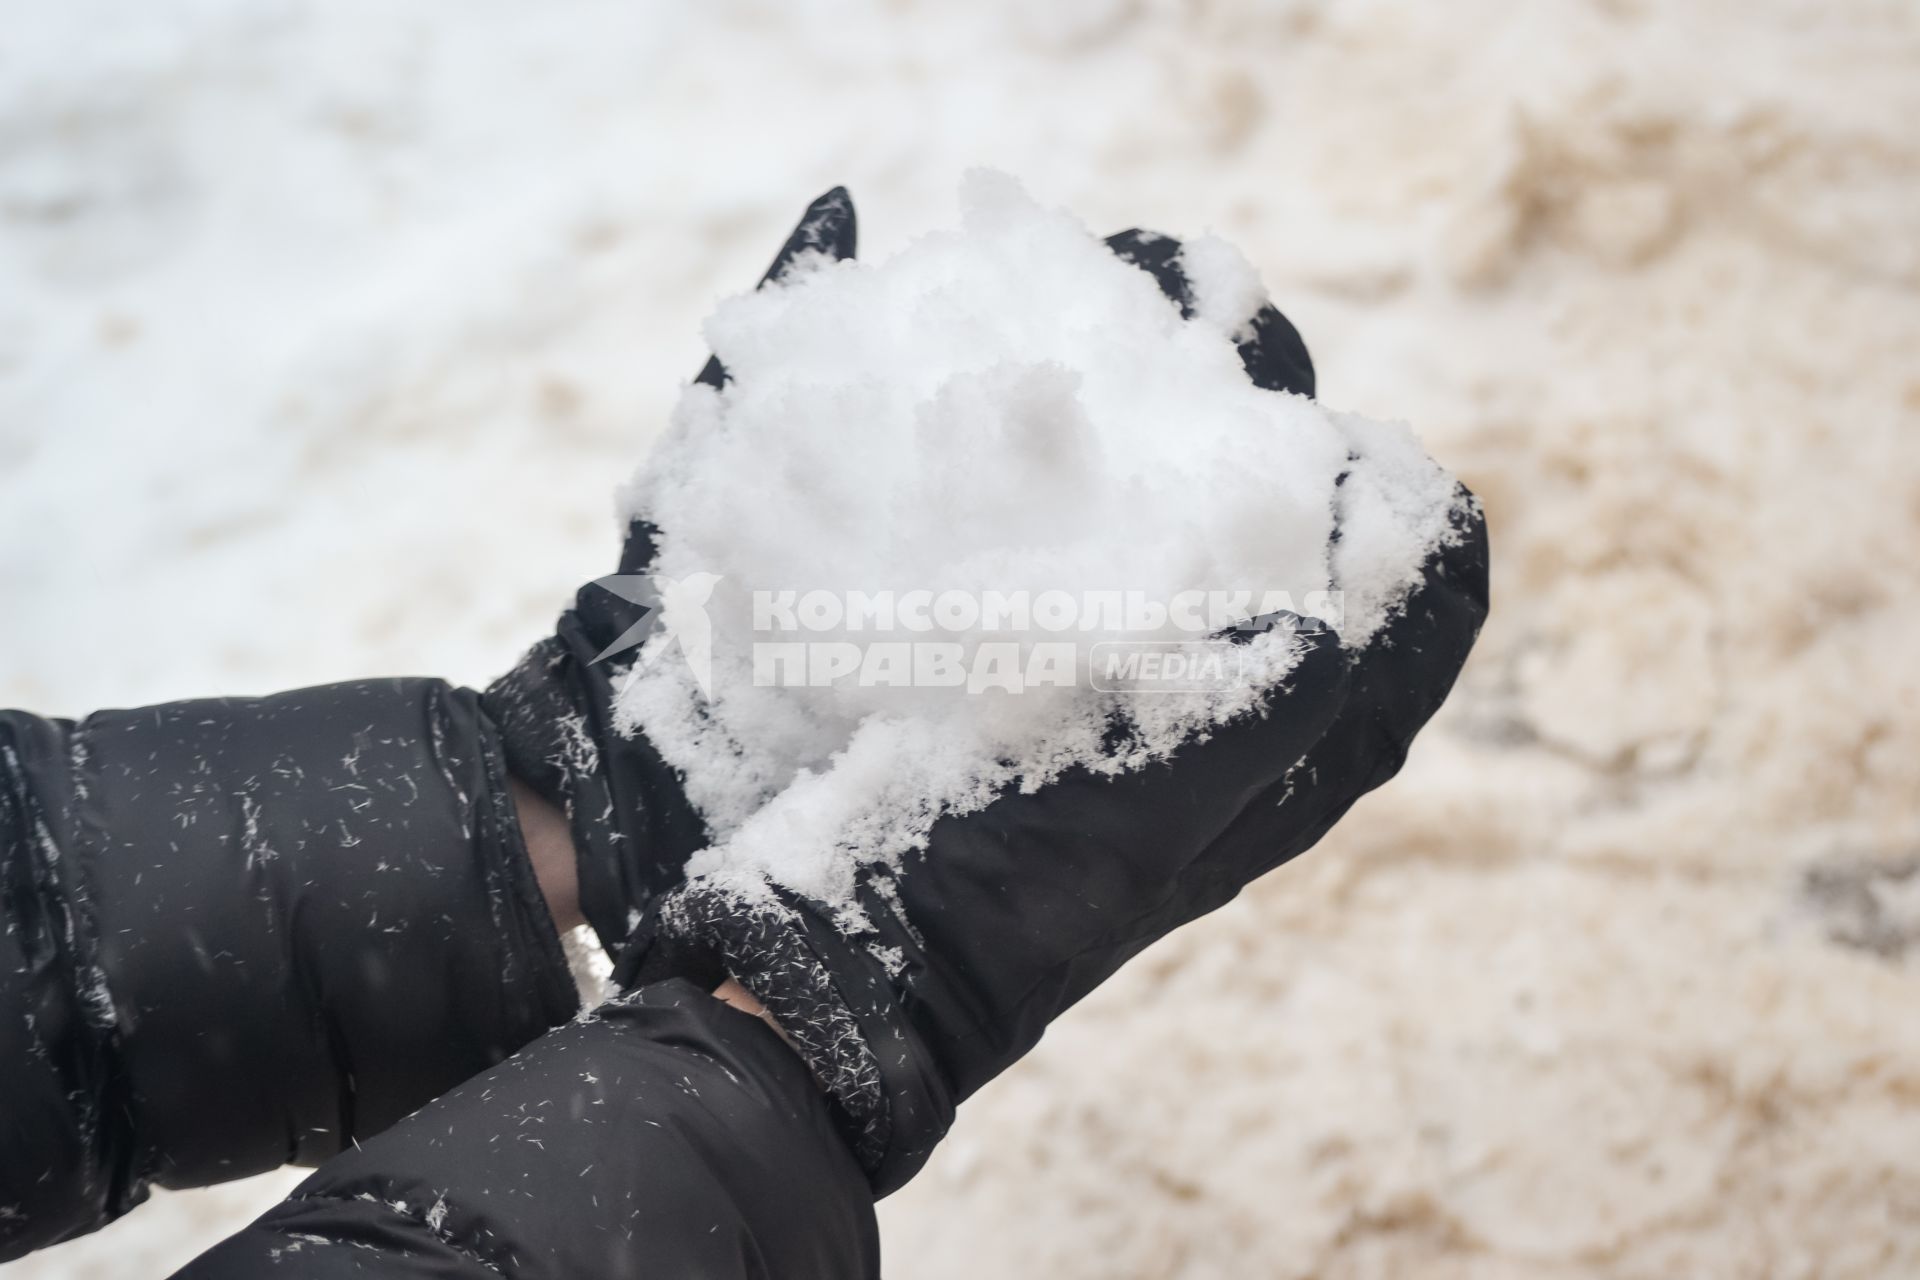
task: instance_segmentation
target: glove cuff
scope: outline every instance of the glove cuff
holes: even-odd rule
[[[602,945],[617,961],[652,901],[678,880],[686,858],[707,843],[704,824],[683,795],[678,777],[643,735],[624,736],[612,726],[613,669],[593,661],[600,647],[577,611],[563,614],[555,635],[533,646],[514,669],[486,689],[481,704],[500,727],[510,772],[567,815],[576,853],[582,910]]]
[[[955,1094],[905,1015],[887,967],[864,948],[847,940],[814,904],[764,882],[742,887],[695,881],[663,899],[637,932],[624,969],[615,973],[622,986],[672,973],[729,973],[761,1001],[807,1063],[833,1103],[838,1124],[878,1197],[898,1189],[918,1172],[953,1121]]]

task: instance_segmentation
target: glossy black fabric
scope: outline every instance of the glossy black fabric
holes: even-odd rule
[[[544,1037],[511,1059],[434,1102],[362,1148],[336,1157],[262,1218],[178,1273],[185,1280],[251,1280],[268,1275],[328,1280],[333,1277],[435,1277],[441,1280],[640,1280],[861,1280],[879,1275],[877,1231],[865,1176],[837,1135],[825,1101],[804,1065],[764,1022],[733,1010],[689,982],[673,981],[646,987]]]
[[[208,700],[96,714],[79,723],[0,713],[0,1248],[0,1260],[98,1227],[144,1199],[148,1185],[201,1186],[294,1162],[314,1164],[365,1138],[574,1013],[578,999],[523,847],[496,738],[473,693],[430,680],[389,680],[330,686],[257,699]]]

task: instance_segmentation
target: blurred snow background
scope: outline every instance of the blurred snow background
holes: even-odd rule
[[[948,217],[958,170],[989,162],[1102,229],[1217,230],[1246,248],[1314,351],[1329,404],[1408,420],[1486,499],[1495,542],[1496,613],[1462,687],[1394,787],[1362,804],[1327,845],[1145,958],[1060,1025],[1033,1057],[970,1104],[929,1172],[882,1210],[891,1277],[1894,1277],[1920,1269],[1920,443],[1920,16],[1903,0],[1454,0],[1079,0],[975,5],[468,0],[0,0],[0,702],[55,713],[394,672],[488,680],[616,553],[610,499],[701,358],[697,324],[718,295],[749,286],[811,195],[850,184],[872,253]],[[8,1279],[162,1275],[292,1185],[284,1176],[157,1200],[108,1232],[9,1268]]]

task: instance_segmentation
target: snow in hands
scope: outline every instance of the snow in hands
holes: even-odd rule
[[[978,808],[1007,787],[1035,788],[1073,764],[1113,772],[1137,767],[1257,704],[1298,659],[1301,627],[1331,624],[1347,647],[1363,647],[1409,592],[1426,557],[1447,534],[1456,487],[1402,425],[1377,423],[1250,384],[1235,346],[1265,298],[1256,273],[1232,245],[1205,236],[1181,253],[1194,293],[1191,317],[1066,212],[1042,208],[1006,175],[975,171],[963,181],[959,228],[932,232],[877,266],[813,256],[775,284],[721,303],[704,331],[729,380],[686,389],[666,438],[622,494],[626,509],[661,528],[656,580],[700,587],[663,593],[663,623],[615,694],[617,724],[644,733],[678,769],[715,838],[687,873],[752,894],[771,881],[849,913],[862,864],[904,865],[937,817]],[[1231,644],[1220,633],[1257,617]]]

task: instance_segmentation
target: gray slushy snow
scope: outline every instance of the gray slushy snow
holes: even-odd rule
[[[1009,784],[1031,789],[1073,764],[1111,772],[1134,768],[1254,705],[1291,670],[1303,647],[1291,620],[1246,644],[1242,680],[1201,695],[1092,688],[1088,655],[1101,640],[1208,641],[1171,623],[1143,632],[1084,607],[1070,632],[1046,630],[1038,609],[1017,629],[949,613],[940,631],[877,633],[844,616],[825,629],[768,631],[754,593],[1028,593],[1128,592],[1163,604],[1190,590],[1242,591],[1335,621],[1347,646],[1363,646],[1404,598],[1424,558],[1446,534],[1455,486],[1402,425],[1379,423],[1250,385],[1234,344],[1264,298],[1258,277],[1238,249],[1207,236],[1183,254],[1195,286],[1194,316],[1185,319],[1146,273],[1120,260],[1069,213],[1041,208],[1010,176],[975,170],[962,182],[960,227],[929,233],[878,265],[812,257],[778,284],[722,302],[704,333],[731,375],[724,387],[689,386],[665,438],[625,492],[626,514],[648,516],[664,531],[655,572],[664,580],[716,579],[697,620],[666,595],[665,623],[615,695],[619,727],[643,731],[679,769],[716,839],[688,871],[751,893],[768,879],[847,910],[861,863],[903,864],[939,815],[976,809]],[[1021,668],[1048,644],[1074,643],[1072,684],[993,689],[862,684],[853,674],[824,687],[755,683],[754,644],[958,642],[968,671],[1015,644]],[[663,658],[675,635],[711,628],[712,686],[700,689],[687,662]]]

